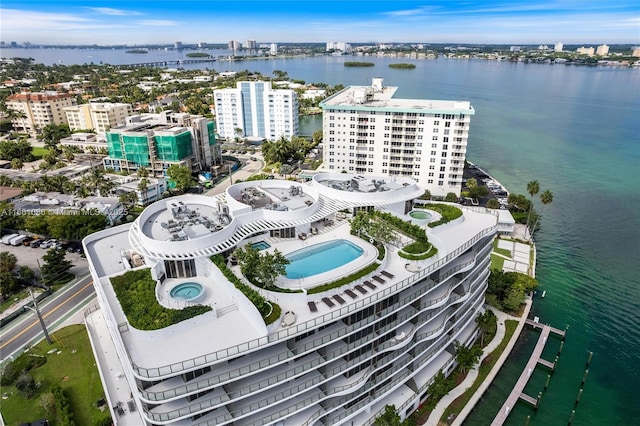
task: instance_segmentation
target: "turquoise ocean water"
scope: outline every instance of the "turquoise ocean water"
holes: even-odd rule
[[[582,397],[573,420],[574,425],[640,425],[640,406],[635,393],[640,387],[640,179],[640,69],[529,64],[472,60],[415,60],[383,58],[365,58],[377,65],[371,68],[345,68],[342,63],[352,57],[316,57],[300,59],[221,62],[201,66],[220,71],[245,69],[271,75],[274,70],[285,70],[291,78],[312,82],[369,85],[372,77],[382,76],[387,86],[399,86],[396,97],[470,100],[477,112],[471,123],[467,158],[483,167],[513,192],[526,193],[526,182],[535,179],[554,194],[554,202],[543,209],[542,227],[537,236],[538,257],[537,276],[547,296],[536,300],[532,311],[544,322],[562,328],[569,326],[566,342],[555,373],[537,411],[519,402],[507,421],[508,425],[524,425],[528,414],[532,425],[566,425],[574,408],[589,350],[593,356]],[[537,339],[537,333],[526,331],[495,382],[465,424],[488,425],[519,375]],[[65,51],[4,49],[0,56],[30,56],[43,63],[70,63],[99,62],[103,51]],[[525,391],[534,397],[544,386],[548,371],[538,367]],[[110,64],[136,62],[138,56],[108,51]],[[301,127],[310,133],[320,125],[319,117],[302,119]],[[559,347],[559,340],[551,339],[543,356],[552,361]],[[413,62],[417,67],[412,70],[389,69],[388,63]],[[152,52],[145,56],[145,62],[154,59]]]

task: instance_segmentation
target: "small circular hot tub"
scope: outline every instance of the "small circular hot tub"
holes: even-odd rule
[[[413,210],[408,213],[411,218],[412,223],[418,225],[424,225],[428,223],[431,219],[432,217],[431,213],[428,212],[424,210]]]
[[[181,300],[194,303],[199,302],[203,299],[205,294],[203,286],[201,284],[194,282],[185,282],[178,285],[171,289],[170,296],[174,299]]]

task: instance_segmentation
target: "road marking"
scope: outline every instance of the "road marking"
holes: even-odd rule
[[[93,284],[93,282],[89,282],[89,283],[66,299],[64,300],[57,306],[45,314],[43,315],[43,319],[46,318],[57,310],[61,307],[68,301],[80,293]],[[7,341],[2,343],[0,346],[0,350],[15,340],[33,327],[40,322],[37,319],[17,334]]]

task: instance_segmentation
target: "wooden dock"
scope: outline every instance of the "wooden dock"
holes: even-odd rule
[[[524,393],[523,391],[537,365],[541,364],[553,370],[555,368],[555,364],[540,358],[550,334],[552,333],[565,337],[565,331],[554,328],[550,326],[538,323],[531,320],[527,319],[525,323],[541,330],[541,334],[531,356],[518,380],[514,386],[510,394],[491,424],[491,426],[499,426],[503,424],[519,399],[529,403],[536,408],[540,400]]]

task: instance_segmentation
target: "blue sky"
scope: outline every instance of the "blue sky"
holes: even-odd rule
[[[640,43],[640,0],[492,0],[484,1],[468,0],[384,1],[375,0],[343,1],[332,0],[262,1],[155,0],[151,1],[93,0],[2,1],[0,5],[0,40],[46,44],[135,44],[184,42],[225,43],[229,40],[268,42],[319,42],[334,41],[357,42],[492,43],[519,44],[552,44],[559,41],[567,44]]]

